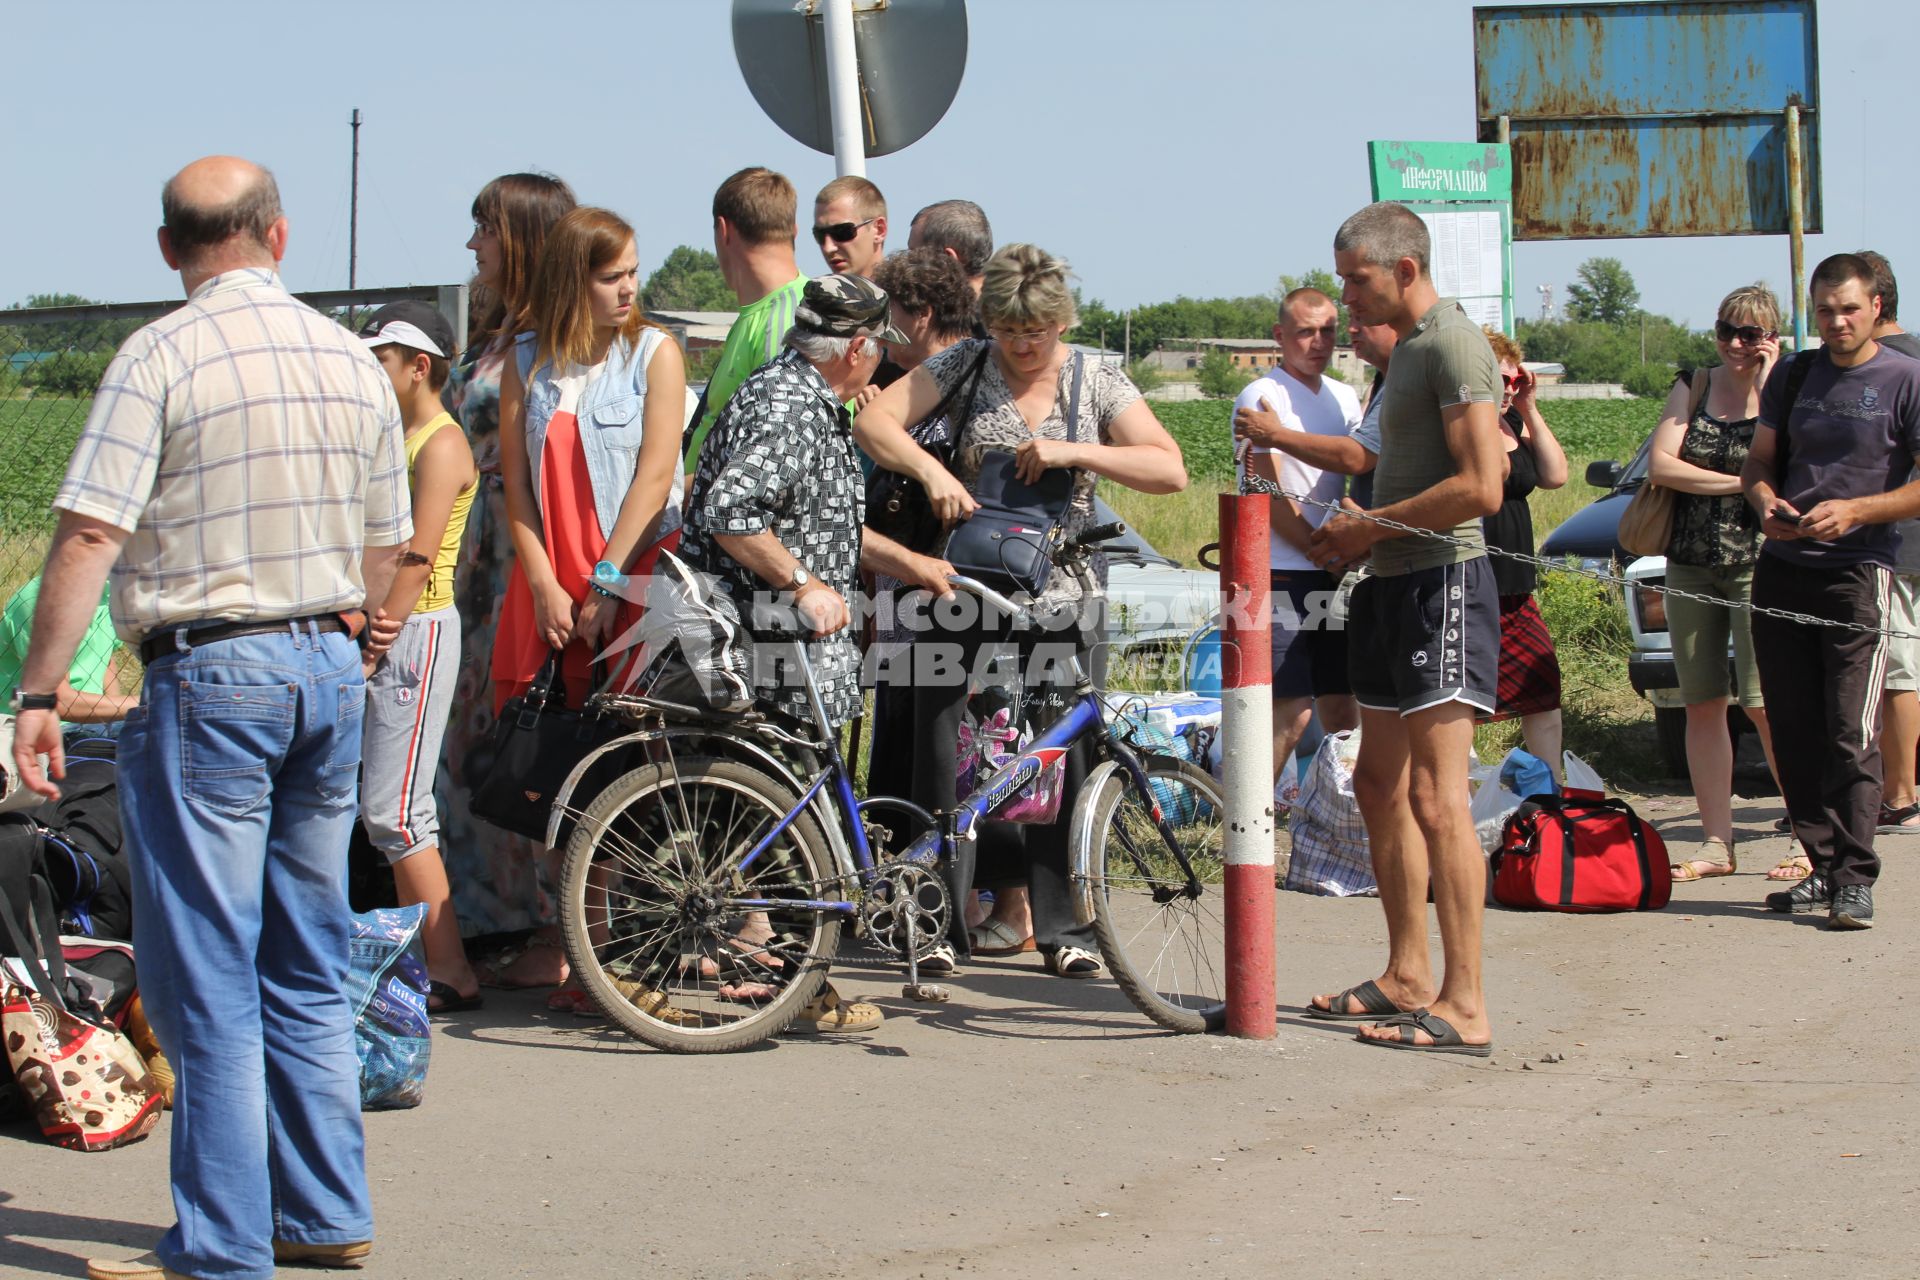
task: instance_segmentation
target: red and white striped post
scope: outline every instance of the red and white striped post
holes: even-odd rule
[[[1219,500],[1220,566],[1222,597],[1222,736],[1226,817],[1223,852],[1225,864],[1226,1031],[1232,1036],[1261,1039],[1276,1035],[1274,832],[1269,549],[1269,495],[1221,495]]]

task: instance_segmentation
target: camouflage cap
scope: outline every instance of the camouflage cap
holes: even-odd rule
[[[795,311],[794,327],[825,336],[845,338],[865,336],[887,343],[909,343],[911,339],[891,324],[889,296],[869,280],[852,274],[834,274],[810,280]]]

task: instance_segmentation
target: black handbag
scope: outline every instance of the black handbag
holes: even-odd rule
[[[619,723],[588,711],[567,707],[565,685],[561,675],[561,650],[553,650],[529,687],[503,705],[490,743],[474,752],[467,761],[466,775],[470,788],[470,812],[487,823],[544,842],[553,800],[571,771],[591,750],[621,732]]]
[[[1075,479],[1072,469],[1050,468],[1031,486],[1017,478],[1015,454],[1002,450],[988,450],[983,453],[973,493],[979,508],[950,532],[942,557],[958,572],[1004,592],[1016,590],[1035,597],[1044,590],[1053,570],[1053,557],[1063,537]],[[1078,412],[1084,372],[1084,358],[1075,352],[1066,417],[1068,440],[1077,443],[1080,431]]]
[[[918,479],[877,466],[867,481],[865,526],[913,551],[927,554],[936,546],[945,527],[934,512],[925,489]],[[990,344],[984,343],[969,372],[956,382],[932,412],[909,430],[909,434],[940,463],[950,469],[954,450],[972,410],[982,370],[990,354]],[[949,418],[944,439],[927,439],[930,427],[951,413],[956,403],[963,405],[957,418]]]

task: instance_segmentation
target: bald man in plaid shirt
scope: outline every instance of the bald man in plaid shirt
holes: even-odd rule
[[[400,417],[389,380],[357,337],[287,294],[276,271],[288,237],[272,175],[244,160],[216,156],[191,164],[165,186],[159,249],[185,285],[188,304],[130,337],[108,369],[54,505],[60,512],[20,686],[15,756],[28,786],[55,795],[34,754],[46,753],[61,776],[59,723],[49,700],[111,573],[115,628],[146,662],[146,687],[120,738],[121,806],[134,869],[135,939],[144,1007],[178,1074],[170,1161],[177,1223],[144,1258],[89,1263],[89,1277],[150,1280],[189,1276],[268,1280],[279,1261],[356,1266],[372,1240],[351,1011],[344,990],[350,948],[345,856],[356,807],[363,701],[360,635],[368,602],[382,599],[412,532]]]

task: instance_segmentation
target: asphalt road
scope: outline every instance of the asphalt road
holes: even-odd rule
[[[1379,1051],[1297,1013],[1307,996],[1376,974],[1381,944],[1376,904],[1281,895],[1281,1033],[1268,1043],[1167,1036],[1143,1021],[1111,985],[1047,978],[1033,958],[969,966],[948,1006],[908,1005],[893,973],[856,965],[840,971],[843,991],[881,1001],[891,1017],[875,1034],[843,1040],[792,1039],[728,1058],[672,1058],[542,1008],[536,996],[492,994],[485,1010],[441,1023],[424,1107],[367,1117],[379,1236],[368,1277],[1103,1277],[1462,1274],[1552,1276],[1916,1275],[1912,1216],[1920,1207],[1912,995],[1920,974],[1920,896],[1911,889],[1920,836],[1888,838],[1877,929],[1827,934],[1815,918],[1766,915],[1764,872],[1787,848],[1766,830],[1779,802],[1746,801],[1740,875],[1679,887],[1668,912],[1606,917],[1490,913],[1487,971],[1498,1045],[1491,1063]],[[169,1222],[165,1125],[139,1146],[92,1157],[47,1148],[18,1126],[0,1131],[0,1275],[82,1275],[84,1256],[136,1254]],[[1674,799],[1641,803],[1672,839],[1697,839]]]

